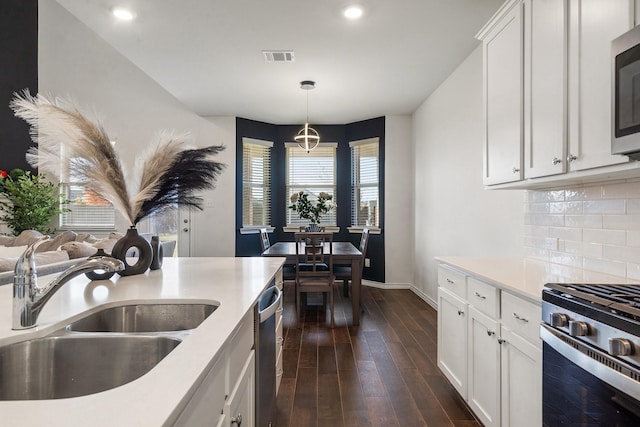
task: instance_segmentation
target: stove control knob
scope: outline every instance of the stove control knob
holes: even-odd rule
[[[580,336],[585,336],[589,334],[589,329],[587,323],[582,321],[570,321],[568,322],[569,328],[569,333],[570,335],[575,337]]]
[[[619,338],[609,338],[609,354],[616,356],[628,356],[633,354],[634,349],[633,345],[629,339]]]
[[[568,317],[566,314],[562,313],[551,313],[550,316],[550,323],[552,327],[566,327],[568,323]]]

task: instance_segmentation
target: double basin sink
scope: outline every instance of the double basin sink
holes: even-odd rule
[[[0,347],[0,400],[34,400],[68,398],[91,394],[111,389],[128,383],[146,374],[185,339],[189,332],[205,320],[218,306],[211,304],[175,304],[156,303],[125,305],[104,309],[86,316],[47,336]]]

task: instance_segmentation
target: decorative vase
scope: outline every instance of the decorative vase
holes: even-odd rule
[[[125,268],[117,274],[125,276],[140,274],[144,273],[150,267],[153,257],[153,251],[150,243],[143,237],[141,237],[134,225],[126,231],[125,237],[123,237],[116,242],[112,250],[112,256],[123,261]],[[130,249],[135,247],[138,251],[138,258],[136,263],[132,265],[128,264],[127,259],[127,254]]]
[[[94,280],[107,280],[111,278],[116,272],[109,272],[97,273],[96,271],[93,271],[85,273],[86,277],[93,281]],[[89,259],[98,257],[109,256],[102,248],[99,248],[95,254],[89,257]]]
[[[319,224],[315,223],[311,223],[306,227],[306,231],[311,232],[320,232],[321,230]]]
[[[150,267],[151,270],[157,270],[162,267],[163,259],[163,247],[159,239],[159,236],[152,236],[151,241],[152,252],[153,254],[152,261]]]

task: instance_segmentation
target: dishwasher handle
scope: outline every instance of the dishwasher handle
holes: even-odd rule
[[[260,296],[259,301],[259,306],[258,310],[259,322],[263,323],[272,316],[274,315],[280,304],[282,296],[280,289],[274,286],[268,289]],[[266,298],[272,301],[268,306],[263,309],[261,309],[260,305]]]

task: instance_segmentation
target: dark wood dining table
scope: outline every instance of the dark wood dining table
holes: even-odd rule
[[[334,265],[347,265],[351,266],[352,272],[351,289],[352,311],[352,319],[354,327],[359,325],[360,309],[360,291],[362,276],[362,253],[351,242],[333,242],[333,255]],[[296,264],[296,242],[277,242],[262,253],[263,256],[282,257],[286,258],[285,264]]]

